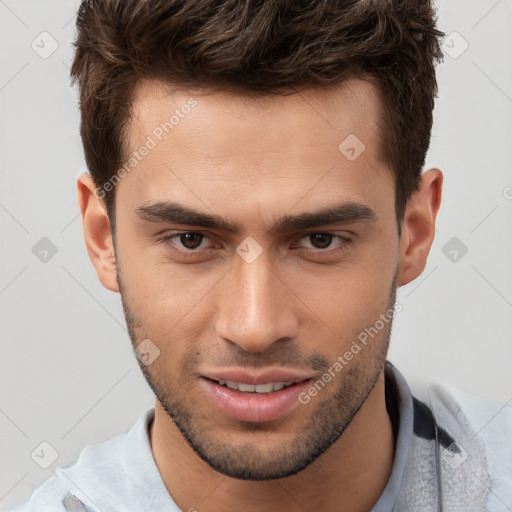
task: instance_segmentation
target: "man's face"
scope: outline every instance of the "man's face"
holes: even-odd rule
[[[337,439],[366,400],[382,372],[392,323],[379,321],[394,304],[399,247],[395,210],[394,181],[390,170],[382,162],[379,147],[379,105],[375,89],[365,81],[351,80],[335,91],[308,90],[299,94],[256,100],[219,92],[202,95],[168,90],[146,81],[136,93],[129,135],[130,152],[145,146],[150,149],[116,187],[116,252],[119,286],[133,345],[146,344],[152,363],[140,366],[162,406],[197,453],[215,469],[233,477],[251,479],[279,478],[298,472],[320,455]],[[253,392],[229,389],[223,380],[262,385]],[[225,223],[203,221],[186,212],[176,220],[178,206]],[[331,379],[315,393],[309,390],[330,369]],[[336,215],[310,220],[306,215],[337,209]],[[363,345],[362,332],[372,332]],[[283,382],[295,384],[279,390]],[[361,350],[351,349],[355,340]],[[343,355],[352,350],[350,361]]]

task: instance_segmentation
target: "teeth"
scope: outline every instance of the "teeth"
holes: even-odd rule
[[[270,383],[266,384],[263,384],[254,386],[254,388],[255,392],[260,393],[270,393],[274,391],[275,389],[274,383]],[[242,390],[241,385],[238,389]]]
[[[242,392],[257,393],[269,393],[273,392],[278,391],[295,383],[293,382],[274,382],[265,384],[255,385],[248,384],[225,380],[219,380],[218,383],[229,388],[229,389],[238,390]]]

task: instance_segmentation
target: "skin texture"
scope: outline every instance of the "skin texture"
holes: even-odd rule
[[[139,364],[157,397],[150,437],[154,457],[167,489],[180,509],[216,512],[228,510],[271,511],[338,510],[369,511],[386,485],[393,459],[393,434],[385,403],[383,371],[391,330],[391,321],[306,405],[299,404],[283,417],[262,423],[238,421],[223,414],[205,393],[200,377],[207,369],[284,367],[302,370],[316,380],[348,349],[357,335],[374,324],[395,302],[396,287],[409,283],[423,272],[434,235],[436,217],[441,201],[442,173],[436,168],[423,173],[421,186],[408,203],[400,239],[395,214],[393,176],[379,155],[379,125],[380,105],[376,91],[369,82],[353,79],[333,90],[309,89],[298,94],[257,100],[221,91],[178,91],[153,81],[142,82],[135,95],[129,138],[130,152],[144,145],[149,135],[158,142],[116,186],[116,227],[115,246],[103,201],[94,194],[95,186],[87,173],[78,178],[78,195],[88,253],[105,288],[120,293],[133,346],[148,338],[161,352],[150,365]],[[346,201],[361,203],[375,211],[375,219],[316,225],[312,228],[276,233],[271,227],[284,216],[316,211]],[[171,201],[240,225],[239,233],[166,221],[152,222],[139,218],[137,208],[157,201]],[[198,104],[158,141],[153,131],[192,97]],[[349,134],[356,134],[367,149],[352,162],[337,149]],[[236,248],[250,235],[262,250],[250,264],[237,253]],[[193,240],[200,248],[188,250],[182,238],[161,240],[178,232],[205,234]],[[322,238],[318,246],[313,233],[330,233],[337,236]]]

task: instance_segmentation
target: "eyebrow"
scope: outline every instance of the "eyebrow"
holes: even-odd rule
[[[295,215],[286,215],[274,222],[271,231],[278,233],[283,233],[313,228],[324,225],[360,222],[373,222],[377,221],[377,215],[371,207],[359,202],[348,201],[335,205],[326,207],[314,212],[306,212]],[[154,203],[144,204],[135,209],[135,213],[141,220],[154,223],[165,222],[218,229],[235,234],[242,232],[242,226],[238,223],[230,222],[215,214],[200,212],[175,202],[159,201]]]

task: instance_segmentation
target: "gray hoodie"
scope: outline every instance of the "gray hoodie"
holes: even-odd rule
[[[371,512],[512,512],[512,407],[484,400],[458,390],[437,385],[417,385],[412,393],[403,376],[391,363],[387,362],[385,371],[386,383],[386,405],[392,421],[396,442],[392,472],[384,490]],[[51,476],[33,492],[29,500],[10,512],[180,512],[165,487],[153,458],[148,437],[148,426],[155,411],[151,408],[142,414],[130,430],[107,441],[86,447],[82,450],[76,463],[70,466],[56,468]]]

